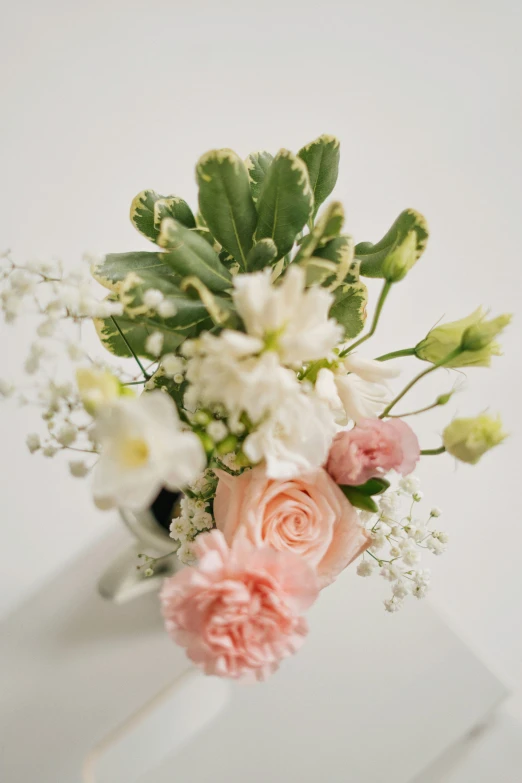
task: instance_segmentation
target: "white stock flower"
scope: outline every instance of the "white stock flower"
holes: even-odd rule
[[[280,366],[277,355],[272,352],[263,353],[259,356],[255,355],[263,346],[259,340],[239,332],[224,330],[218,338],[206,332],[197,342],[197,354],[189,360],[186,375],[187,379],[191,385],[185,398],[185,404],[190,410],[194,410],[198,404],[209,405],[221,404],[236,418],[245,411],[252,421],[257,422],[266,414],[281,404],[290,388],[298,384],[294,374],[290,371]]]
[[[274,408],[271,415],[256,428],[244,441],[243,449],[247,457],[254,463],[266,460],[266,473],[269,478],[287,479],[320,467],[325,463],[333,438],[337,430],[334,420],[328,408],[314,396],[303,393],[296,381],[294,389],[289,391],[279,405]]]
[[[300,367],[304,362],[324,358],[341,341],[343,332],[337,320],[327,317],[334,297],[322,287],[305,288],[305,271],[300,267],[292,264],[279,284],[273,285],[270,281],[270,270],[235,277],[233,299],[248,334],[261,340],[269,350],[275,350],[280,356],[282,363],[294,367]]]
[[[357,422],[364,418],[373,418],[380,414],[391,397],[386,380],[398,376],[398,371],[378,361],[363,358],[356,355],[351,355],[339,361],[336,367],[332,369],[322,368],[318,374],[315,388],[319,397],[326,401],[334,412],[339,422],[344,423],[351,421]]]
[[[163,347],[164,337],[163,332],[155,331],[146,338],[145,344],[145,348],[148,353],[154,356],[158,357],[161,353]]]
[[[101,456],[95,467],[93,491],[96,500],[106,506],[118,506],[140,509],[147,507],[163,487],[172,490],[180,489],[196,479],[206,466],[206,458],[200,440],[194,433],[181,430],[176,406],[169,396],[160,391],[153,391],[137,398],[123,397],[102,408],[96,427],[96,435],[101,448]]]

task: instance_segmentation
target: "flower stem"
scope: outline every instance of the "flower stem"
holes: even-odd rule
[[[385,354],[380,356],[376,358],[376,361],[385,361],[393,359],[398,358],[409,356],[415,356],[415,348],[406,348],[408,349],[403,349]]]
[[[447,364],[462,352],[460,346],[459,346],[438,362],[435,363],[431,366],[424,370],[412,379],[405,387],[390,403],[385,409],[379,418],[385,418],[396,404],[396,403],[400,401],[413,386],[420,380],[438,368]]]
[[[441,447],[433,449],[429,449],[421,450],[420,454],[426,456],[429,455],[436,455],[444,453],[446,450],[444,446],[441,446]]]
[[[112,321],[116,327],[125,344],[137,363],[145,379],[148,380],[150,378],[137,355],[129,343],[120,327],[115,318],[111,316]]]
[[[439,407],[440,403],[436,402],[429,405],[419,409],[410,412],[399,414],[389,414],[389,418],[403,418],[419,414],[428,411],[437,407]]]
[[[342,359],[357,347],[373,336],[376,330],[383,307],[388,294],[391,289],[392,283],[386,280],[382,288],[377,304],[372,323],[369,332],[339,354]]]

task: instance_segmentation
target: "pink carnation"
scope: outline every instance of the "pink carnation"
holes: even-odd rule
[[[311,606],[318,594],[317,579],[311,567],[297,556],[287,552],[278,552],[265,547],[258,549],[244,537],[236,538],[229,549],[221,532],[214,530],[197,537],[195,547],[199,562],[198,566],[186,568],[164,582],[160,597],[167,630],[175,642],[186,648],[189,658],[208,674],[239,679],[262,680],[277,669],[281,660],[295,653],[304,641],[308,628],[302,613]]]
[[[371,478],[382,476],[393,469],[404,476],[412,472],[420,456],[420,449],[416,435],[406,423],[398,418],[385,421],[378,419],[363,419],[351,430],[338,433],[333,442],[325,469],[338,484],[355,486],[363,484]]]
[[[223,533],[227,542],[231,543],[237,535],[246,535],[256,547],[268,546],[279,551],[288,551],[300,556],[316,570],[321,588],[331,583],[339,573],[366,549],[372,540],[360,522],[356,511],[326,471],[321,469],[287,480],[269,479],[262,465],[235,477],[221,471],[215,471],[219,478],[214,505],[215,524]]]

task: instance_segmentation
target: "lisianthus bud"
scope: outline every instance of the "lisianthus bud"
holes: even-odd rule
[[[464,350],[473,352],[480,351],[488,347],[496,336],[511,322],[511,315],[505,314],[489,321],[483,320],[467,328],[463,335],[461,346]]]
[[[482,414],[476,417],[455,419],[447,426],[443,433],[443,442],[447,451],[461,461],[471,464],[476,464],[484,453],[502,442],[508,436],[503,430],[502,423],[499,416],[494,418],[486,414]]]
[[[384,261],[382,269],[383,276],[388,282],[395,283],[403,279],[415,263],[418,257],[417,246],[417,234],[415,230],[411,230],[402,242],[394,248]]]
[[[492,335],[490,341],[485,345],[477,340],[471,331],[472,340],[463,344],[464,336],[471,327],[483,328],[488,323],[484,321],[485,312],[480,307],[467,317],[435,327],[428,334],[415,348],[415,352],[418,358],[434,364],[441,361],[452,352],[461,347],[460,352],[444,366],[452,367],[479,366],[489,367],[492,355],[500,355],[500,346],[492,339],[508,322],[503,322],[502,326]],[[475,346],[480,345],[484,346],[479,348],[469,346]],[[501,316],[501,320],[510,316]],[[494,319],[495,323],[500,319]]]
[[[110,402],[122,394],[122,387],[119,381],[109,371],[90,368],[78,368],[76,372],[76,379],[81,400],[86,410],[90,415],[94,415],[100,406]]]

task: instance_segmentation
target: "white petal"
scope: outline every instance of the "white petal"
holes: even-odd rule
[[[400,374],[400,370],[391,366],[386,362],[381,362],[371,359],[361,357],[356,354],[352,354],[344,359],[343,364],[347,371],[354,373],[364,380],[374,383],[382,382],[384,380],[396,377]]]

